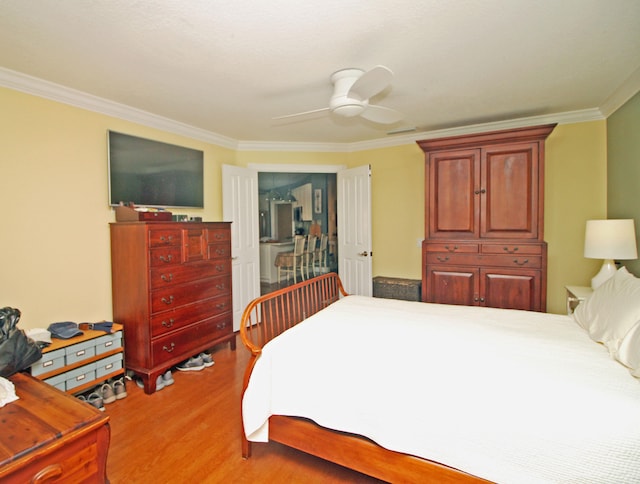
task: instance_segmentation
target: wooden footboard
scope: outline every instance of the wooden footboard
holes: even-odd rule
[[[308,420],[274,415],[269,419],[270,439],[350,468],[390,482],[415,482],[422,481],[447,483],[462,482],[469,483],[488,482],[463,472],[420,458],[387,450],[363,437],[323,428]],[[347,295],[337,274],[329,273],[268,294],[256,299],[248,305],[243,314],[240,329],[242,342],[252,353],[244,375],[243,396],[256,361],[264,345],[280,334],[339,299],[341,295]],[[251,452],[251,445],[242,430],[242,456],[248,458]]]

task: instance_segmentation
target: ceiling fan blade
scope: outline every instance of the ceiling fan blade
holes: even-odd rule
[[[393,109],[377,105],[369,105],[360,115],[361,117],[373,122],[384,124],[393,124],[403,119],[403,114]]]
[[[323,108],[292,114],[274,117],[273,116],[272,120],[277,120],[290,118],[308,115],[311,114],[318,113],[326,111],[330,111],[329,110],[328,106],[327,108]]]
[[[384,90],[391,82],[394,73],[391,70],[384,66],[379,65],[361,75],[354,83],[349,90],[347,96],[352,98],[356,97],[362,100],[366,100]]]

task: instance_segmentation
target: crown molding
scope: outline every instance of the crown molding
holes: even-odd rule
[[[638,92],[640,92],[640,66],[602,103],[601,110],[604,114],[606,118],[612,114]]]
[[[212,132],[191,126],[180,122],[109,100],[28,75],[0,67],[0,86],[9,88],[65,104],[129,121],[165,131],[221,146],[230,149],[237,149],[237,141]]]
[[[522,118],[429,131],[414,131],[409,134],[393,135],[383,138],[352,143],[282,142],[240,141],[125,105],[11,70],[0,67],[0,86],[5,87],[66,104],[184,136],[238,151],[319,152],[353,152],[411,144],[418,140],[452,136],[550,123],[567,124],[604,119],[613,112],[637,92],[640,85],[640,69],[636,70],[605,103],[603,110],[591,109]]]

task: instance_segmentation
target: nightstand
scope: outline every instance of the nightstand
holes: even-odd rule
[[[593,288],[586,286],[566,286],[566,296],[567,314],[571,315],[579,303],[585,300],[590,297],[593,292]]]

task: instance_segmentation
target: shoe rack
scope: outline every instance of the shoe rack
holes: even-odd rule
[[[61,390],[71,394],[79,394],[108,380],[124,377],[124,354],[122,325],[114,323],[111,334],[96,330],[84,330],[82,335],[65,340],[52,338],[52,344],[46,348],[42,350],[43,357],[31,366],[31,375]]]

